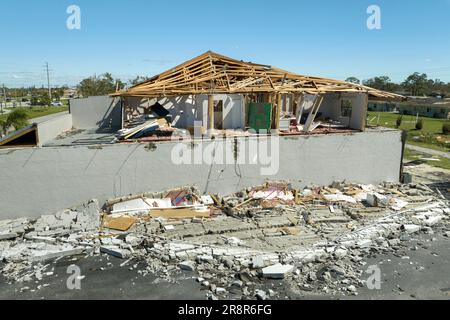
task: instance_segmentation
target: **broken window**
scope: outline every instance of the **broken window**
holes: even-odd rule
[[[346,117],[350,118],[352,113],[352,108],[351,101],[349,100],[341,100],[341,115],[342,117]]]

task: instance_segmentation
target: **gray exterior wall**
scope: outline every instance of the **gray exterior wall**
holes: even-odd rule
[[[279,139],[279,170],[275,175],[261,176],[261,164],[239,164],[241,175],[234,165],[212,164],[176,165],[171,160],[175,146],[195,150],[200,147],[215,146],[216,151],[225,148],[232,153],[234,145],[220,141],[209,141],[193,146],[187,142],[182,145],[172,142],[157,144],[155,149],[146,144],[117,144],[109,146],[13,149],[15,150],[0,150],[0,180],[3,186],[0,190],[0,219],[24,216],[38,216],[76,205],[95,197],[102,202],[109,198],[150,191],[159,191],[169,188],[187,185],[194,185],[204,192],[227,194],[269,180],[287,180],[292,182],[294,186],[299,187],[312,183],[321,185],[328,184],[336,180],[344,180],[361,183],[378,183],[384,181],[398,181],[401,155],[401,131],[387,130],[381,131],[347,134],[301,136]],[[242,138],[237,140],[240,154],[246,154],[245,150],[249,150],[249,144],[257,138]],[[254,154],[250,154],[248,159],[255,161]],[[265,143],[265,138],[259,138],[260,143]]]
[[[72,129],[72,115],[66,112],[54,115],[53,115],[44,121],[37,121],[38,135],[39,144],[37,145],[41,146],[50,141],[54,139],[62,133],[68,131]]]
[[[97,97],[92,97],[80,99],[74,99],[70,100],[70,112],[72,115],[73,123],[73,127],[77,129],[87,129],[98,128],[101,130],[117,130],[122,128],[122,114],[120,98],[114,98],[107,96],[95,96]]]

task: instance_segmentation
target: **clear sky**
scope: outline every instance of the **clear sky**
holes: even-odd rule
[[[53,85],[76,84],[84,77],[109,72],[126,81],[138,75],[154,75],[209,50],[243,60],[272,65],[302,74],[343,79],[353,75],[363,80],[378,75],[388,75],[393,81],[401,81],[413,71],[425,72],[432,78],[450,81],[450,0],[278,0],[274,1],[254,0],[166,0],[162,1],[142,0],[117,1],[113,0],[1,0],[0,28],[2,35],[0,50],[0,82],[10,86],[34,85],[39,86],[46,84],[43,64],[48,60],[51,70],[51,79]],[[366,25],[368,5],[377,4],[381,9],[381,30],[369,30]],[[68,5],[78,5],[81,10],[81,30],[69,30],[66,26]]]

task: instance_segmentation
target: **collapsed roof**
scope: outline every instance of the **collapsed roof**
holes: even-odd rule
[[[188,95],[193,94],[270,93],[307,93],[311,94],[361,92],[367,93],[371,96],[383,99],[394,100],[402,100],[403,96],[352,83],[338,80],[300,75],[267,65],[258,64],[236,60],[213,52],[209,51],[203,54],[124,91],[116,92],[113,96],[155,97]]]
[[[4,148],[13,147],[32,147],[37,145],[39,141],[37,131],[37,124],[32,124],[28,126],[13,132],[1,138],[0,139],[0,149]]]

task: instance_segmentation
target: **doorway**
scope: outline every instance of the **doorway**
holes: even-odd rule
[[[215,100],[214,103],[214,128],[217,129],[222,130],[223,128],[223,100]]]

